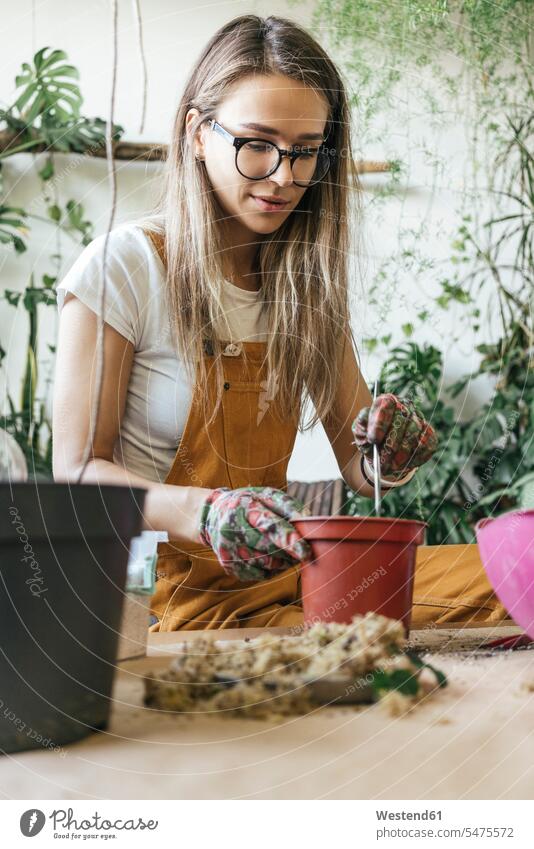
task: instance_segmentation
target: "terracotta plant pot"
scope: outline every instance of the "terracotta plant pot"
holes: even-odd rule
[[[35,748],[55,749],[107,726],[124,596],[130,539],[140,531],[146,489],[112,485],[73,484],[53,482],[0,483],[0,753]]]
[[[420,521],[385,517],[316,516],[299,519],[292,522],[302,536],[310,542],[314,559],[312,563],[304,565],[301,572],[303,609],[306,624],[312,624],[318,621],[348,623],[356,613],[362,614],[371,611],[402,621],[408,636],[410,626],[413,592],[413,581],[417,545],[424,543],[426,523]]]

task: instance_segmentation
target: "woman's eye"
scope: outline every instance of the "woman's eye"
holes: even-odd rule
[[[318,153],[318,149],[307,148],[301,150],[299,155],[306,159],[313,158],[311,157],[316,157]]]
[[[269,143],[259,142],[250,142],[245,145],[247,149],[253,152],[259,152],[261,153],[270,152],[274,149]]]

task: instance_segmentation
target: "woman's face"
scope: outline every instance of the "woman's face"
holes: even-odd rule
[[[328,113],[327,103],[317,91],[297,80],[280,75],[255,75],[237,81],[220,105],[215,117],[218,123],[232,135],[260,138],[274,143],[285,150],[297,145],[317,145],[324,137]],[[294,184],[289,157],[283,157],[277,170],[262,180],[250,180],[240,174],[235,165],[235,147],[205,123],[197,134],[196,153],[204,162],[212,186],[221,207],[234,223],[240,224],[253,234],[268,234],[279,228],[299,202],[307,189]],[[271,211],[258,200],[259,196],[280,198],[287,203]],[[188,114],[188,122],[199,112],[192,108]]]

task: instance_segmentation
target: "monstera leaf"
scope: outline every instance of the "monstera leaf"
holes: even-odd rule
[[[78,118],[83,98],[77,84],[71,81],[79,78],[78,70],[72,65],[64,63],[68,55],[62,50],[53,50],[49,47],[44,47],[35,54],[32,66],[25,62],[22,66],[22,73],[16,76],[15,81],[17,88],[24,87],[14,104],[27,126],[34,125],[39,118],[41,126],[68,122]]]
[[[15,79],[15,87],[21,90],[13,104],[8,109],[0,109],[0,119],[13,134],[13,139],[0,153],[0,160],[21,152],[44,145],[49,149],[67,152],[84,152],[105,147],[106,121],[98,117],[90,118],[79,114],[83,99],[78,84],[72,80],[79,80],[78,69],[66,62],[67,54],[62,50],[44,47],[35,54],[32,65],[26,62],[22,63],[22,71]],[[124,128],[114,123],[112,131],[112,139],[117,142],[124,133]],[[40,174],[43,179],[49,179],[53,174],[53,166],[50,160]]]

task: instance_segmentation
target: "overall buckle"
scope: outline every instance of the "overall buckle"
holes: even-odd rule
[[[240,355],[242,350],[240,345],[233,342],[227,344],[222,353],[226,356],[235,357]]]

